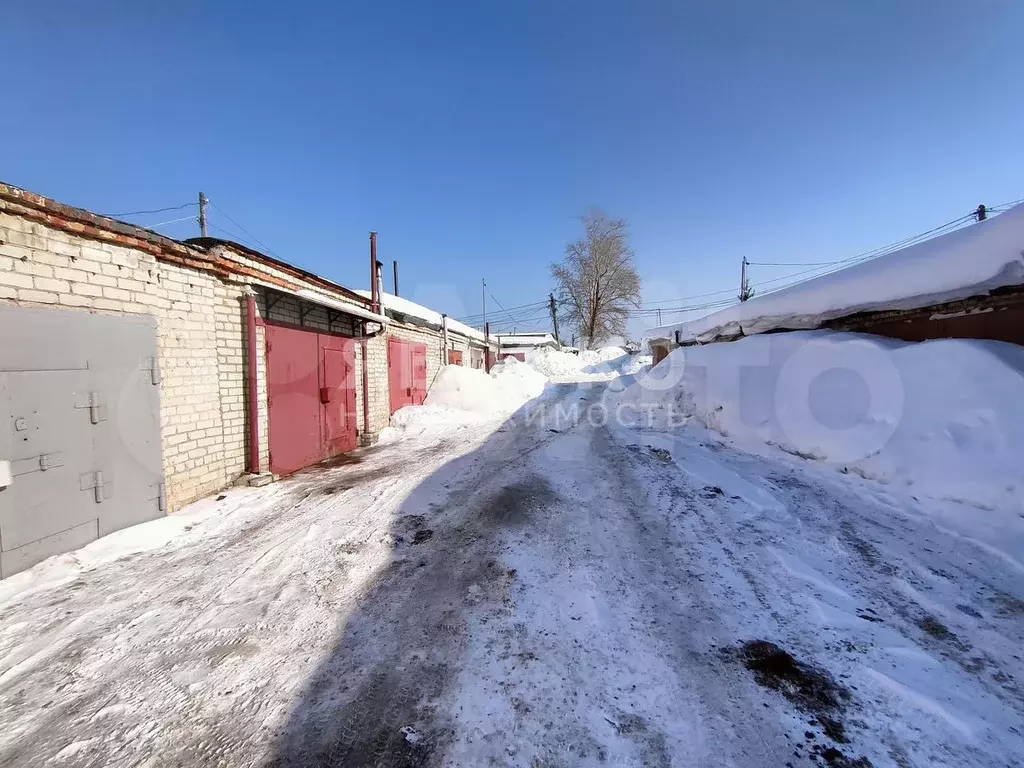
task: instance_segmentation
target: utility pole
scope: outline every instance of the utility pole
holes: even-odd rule
[[[741,285],[738,297],[741,302],[744,302],[753,296],[753,292],[750,286],[747,274],[748,261],[745,255],[742,260],[741,269]]]
[[[485,279],[482,278],[481,282],[482,284],[482,314],[483,322],[485,326],[487,325],[486,316],[486,286]]]
[[[207,236],[207,222],[206,209],[208,202],[208,200],[203,192],[199,192],[199,222],[201,233],[201,237],[206,238]]]
[[[557,315],[557,305],[553,293],[549,294],[550,304],[550,311],[552,319],[554,332],[554,336],[556,343],[559,347],[561,346],[560,342]]]
[[[659,307],[657,310],[657,322],[659,326],[661,325],[662,321],[662,315],[661,313],[662,311]]]

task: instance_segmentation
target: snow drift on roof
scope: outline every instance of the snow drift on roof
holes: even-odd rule
[[[442,314],[404,298],[387,293],[382,292],[380,298],[383,308],[389,310],[422,320],[440,329],[442,323]],[[447,322],[447,328],[449,332],[458,334],[481,342],[485,340],[484,333],[448,317]],[[369,290],[356,290],[359,295],[369,298],[371,294]]]
[[[775,329],[812,329],[829,320],[865,311],[912,309],[984,294],[996,288],[1024,283],[1024,205],[1020,205],[998,216],[892,253],[758,297],[696,320],[649,329],[644,335],[644,339],[673,338],[678,329],[681,341],[710,341],[721,336],[751,335]]]

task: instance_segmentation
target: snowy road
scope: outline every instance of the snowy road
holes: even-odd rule
[[[528,420],[521,415],[500,427],[486,423],[413,437],[368,451],[349,463],[313,471],[264,490],[233,490],[188,512],[171,542],[114,559],[79,554],[0,585],[0,765],[241,765],[780,766],[831,765],[1011,766],[1023,761],[1024,567],[1007,553],[941,526],[912,499],[788,456],[770,460],[737,453],[689,426],[674,434],[598,426],[583,418]],[[597,403],[603,384],[580,390],[565,384],[554,397],[564,405]]]

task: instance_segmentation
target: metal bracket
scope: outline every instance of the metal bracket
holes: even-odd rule
[[[306,317],[310,310],[310,306],[300,299],[298,300],[299,320],[299,325],[304,327]]]
[[[268,318],[271,311],[276,304],[283,298],[283,294],[276,293],[270,290],[265,290],[265,304]]]
[[[75,402],[74,409],[88,409],[90,413],[90,420],[92,424],[96,424],[107,419],[106,407],[101,404],[99,393],[95,392],[90,392],[84,403],[80,400]]]
[[[112,497],[110,482],[105,482],[102,470],[87,473],[80,476],[80,489],[83,491],[90,490],[94,490],[94,498],[96,503],[102,503],[104,499]]]

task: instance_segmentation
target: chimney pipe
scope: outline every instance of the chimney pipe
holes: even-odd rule
[[[399,292],[398,265],[397,260],[393,260],[393,272],[394,290],[394,294],[396,297],[400,295]]]
[[[377,285],[377,258],[376,254],[377,248],[377,233],[373,231],[369,232],[370,242],[370,264],[371,270],[370,274],[371,290],[371,309],[375,312],[380,313],[380,303]]]

